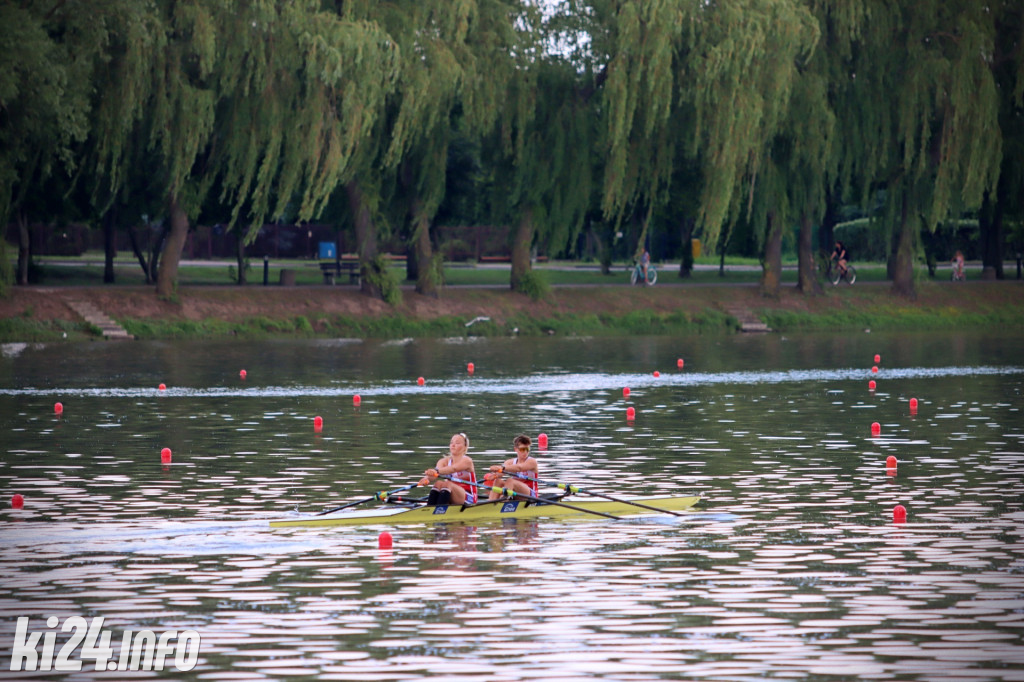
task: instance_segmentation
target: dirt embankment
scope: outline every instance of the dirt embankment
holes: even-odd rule
[[[792,287],[784,287],[779,298],[764,298],[755,285],[713,286],[662,285],[644,289],[621,286],[577,287],[556,287],[545,301],[535,301],[502,288],[449,287],[437,298],[421,296],[410,290],[403,291],[403,303],[395,308],[358,292],[354,287],[329,286],[263,287],[206,286],[182,288],[175,302],[159,300],[150,287],[111,286],[79,287],[14,287],[9,297],[0,299],[0,319],[18,316],[39,320],[78,320],[77,315],[65,303],[69,298],[86,301],[116,320],[198,320],[211,318],[234,322],[252,318],[287,319],[304,316],[312,321],[325,316],[375,317],[400,316],[426,320],[442,317],[467,318],[487,316],[499,323],[518,313],[541,319],[568,314],[600,314],[621,315],[640,309],[661,313],[721,311],[743,307],[751,311],[778,310],[812,313],[841,309],[904,308],[976,312],[997,309],[1015,308],[1024,319],[1024,284],[1015,282],[922,283],[914,300],[892,296],[887,284],[829,288],[821,296],[805,296]]]

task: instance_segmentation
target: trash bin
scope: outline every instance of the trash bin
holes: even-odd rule
[[[691,239],[691,252],[694,259],[701,257],[701,243],[699,239]]]
[[[295,279],[296,271],[293,269],[280,269],[279,284],[282,286],[295,286]]]
[[[336,244],[333,242],[319,242],[319,257],[321,260],[330,259],[335,259],[336,253]]]

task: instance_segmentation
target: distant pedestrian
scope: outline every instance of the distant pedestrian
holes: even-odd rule
[[[965,279],[964,274],[964,257],[961,250],[957,250],[951,262],[953,270],[952,277],[953,281],[962,281]]]

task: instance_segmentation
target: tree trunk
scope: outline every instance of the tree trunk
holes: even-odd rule
[[[997,187],[997,195],[995,203],[991,201],[990,193],[986,191],[983,197],[983,204],[979,212],[980,246],[983,268],[982,279],[1003,279],[1004,275],[1002,265],[1003,258],[1002,249],[1003,240],[1002,227],[1002,209],[1003,203],[1000,199],[1001,187]],[[1004,184],[1001,177],[999,184]]]
[[[763,269],[761,283],[761,295],[767,297],[778,298],[780,294],[782,269],[781,262],[781,253],[783,232],[781,221],[776,221],[774,211],[770,211],[767,216],[768,223],[763,255]]]
[[[829,258],[835,242],[834,232],[834,228],[838,221],[838,215],[839,203],[837,199],[837,192],[833,190],[826,191],[825,202],[825,213],[818,228],[818,252],[822,258]]]
[[[901,214],[899,227],[896,230],[888,231],[887,235],[889,243],[888,246],[888,254],[886,262],[886,279],[895,282],[899,248],[903,233],[904,225],[906,221],[906,199],[904,198],[904,205]]]
[[[378,254],[376,236],[369,208],[366,203],[361,189],[356,181],[351,181],[344,185],[355,227],[356,251],[359,258],[361,277],[361,292],[374,298],[383,299],[382,289],[376,276],[376,266],[375,261]]]
[[[415,263],[416,269],[415,288],[416,292],[426,296],[437,297],[439,293],[439,274],[435,269],[434,256],[430,235],[430,222],[421,202],[418,198],[412,203],[413,219],[413,247],[410,254]]]
[[[161,298],[168,299],[173,297],[176,293],[178,281],[178,271],[182,253],[189,229],[189,218],[179,202],[177,196],[171,195],[168,201],[168,217],[170,228],[157,274],[156,294]]]
[[[246,248],[244,236],[240,235],[236,241],[237,285],[245,285],[247,282],[246,260],[245,253]]]
[[[602,275],[610,275],[612,266],[614,233],[608,223],[598,223],[600,229],[591,228],[592,234],[598,246],[598,256],[600,264],[600,270]]]
[[[30,232],[27,217],[23,211],[19,211],[16,219],[18,230],[19,243],[16,282],[19,285],[27,285],[29,282],[29,266],[31,255],[31,245]]]
[[[689,278],[692,274],[694,259],[692,240],[693,230],[695,222],[693,218],[683,218],[680,224],[681,250],[682,251],[678,275],[681,278]]]
[[[513,291],[520,291],[522,286],[522,279],[531,271],[530,254],[534,233],[534,228],[532,220],[532,209],[527,208],[523,210],[519,223],[516,229],[512,245],[511,264],[510,286]]]
[[[152,283],[157,283],[157,274],[159,270],[159,265],[162,253],[170,232],[172,222],[168,219],[162,222],[160,232],[154,242],[151,246],[148,264],[148,270]]]
[[[410,238],[407,248],[406,263],[406,280],[411,281],[418,282],[421,270],[418,259],[416,238],[414,233]]]
[[[103,280],[104,284],[111,284],[115,283],[115,279],[114,260],[117,254],[116,243],[117,219],[117,207],[115,203],[107,212],[103,219],[104,241],[105,260]]]
[[[798,283],[797,287],[804,295],[822,295],[822,286],[817,274],[817,262],[813,248],[813,232],[809,212],[801,214],[798,241]]]
[[[904,197],[901,211],[898,238],[894,256],[892,260],[892,269],[893,293],[913,299],[916,295],[913,275],[915,236],[917,232],[916,220],[908,219],[907,199]]]
[[[145,255],[142,250],[139,244],[135,229],[129,225],[127,229],[133,252],[137,259],[144,273],[146,284],[153,284],[155,281]]]

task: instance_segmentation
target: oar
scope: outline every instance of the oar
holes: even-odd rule
[[[344,505],[317,513],[318,516],[342,510],[369,502],[374,501],[384,501],[391,495],[406,491],[419,486],[419,482],[397,489],[391,491],[375,493],[373,496],[363,499],[348,503]]]
[[[549,485],[571,493],[581,493],[603,498],[613,501],[643,508],[658,512],[679,516],[684,516],[685,514],[621,498],[614,497],[609,495],[581,488],[575,485],[558,482],[547,481],[524,475],[509,472],[509,475],[519,478],[521,480],[533,481],[542,485]]]
[[[454,479],[449,476],[439,476],[438,478],[454,482],[458,484],[468,484],[476,487],[480,489],[495,490],[501,494],[506,495],[510,498],[516,497],[544,504],[550,504],[567,508],[576,511],[600,516],[616,520],[621,518],[607,513],[575,506],[552,500],[544,499],[521,493],[509,488],[503,488]]]

